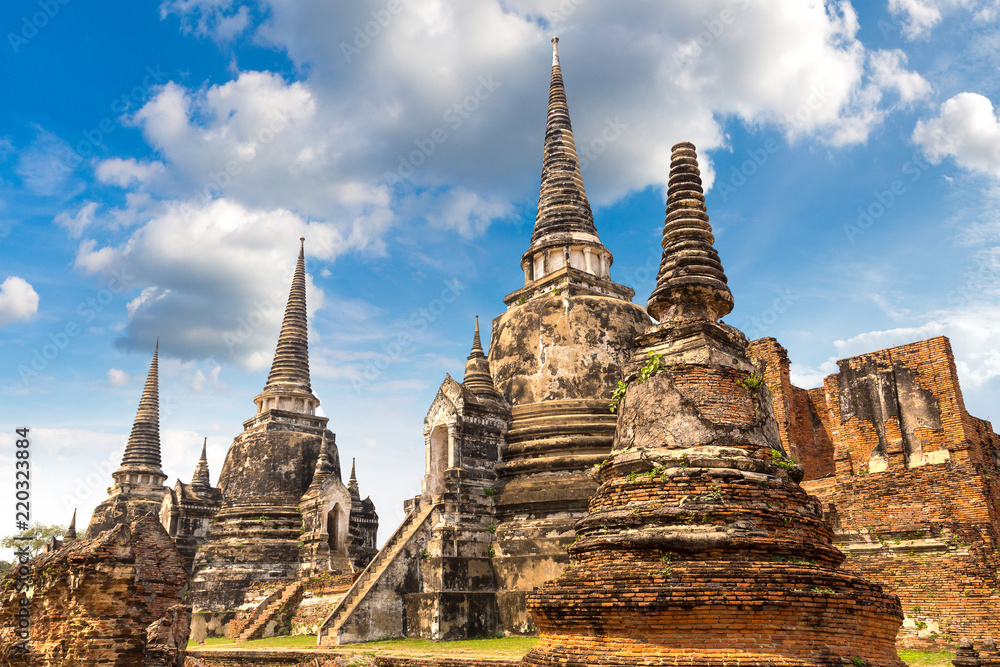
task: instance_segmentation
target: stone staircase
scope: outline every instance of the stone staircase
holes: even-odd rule
[[[319,630],[318,645],[340,644],[340,630],[384,576],[386,572],[410,541],[425,524],[438,506],[432,503],[420,504],[409,512],[403,522],[386,542],[375,557],[360,574],[344,597],[331,612]]]
[[[303,581],[296,581],[287,584],[260,603],[248,617],[241,623],[241,627],[231,628],[231,632],[235,642],[239,643],[272,635],[267,635],[268,625],[273,621],[277,625],[284,625],[283,620],[289,621],[297,608],[302,597],[304,586]],[[288,618],[282,619],[283,614]],[[273,627],[272,632],[278,627]]]

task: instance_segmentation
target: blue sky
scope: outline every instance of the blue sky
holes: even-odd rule
[[[773,335],[790,350],[794,382],[816,387],[839,358],[940,334],[951,336],[969,412],[990,419],[1000,391],[1000,217],[1000,144],[998,3],[973,0],[616,2],[588,0],[378,0],[371,2],[171,0],[98,6],[79,0],[5,2],[0,10],[3,103],[0,114],[0,477],[12,481],[14,428],[29,426],[33,445],[33,519],[64,523],[78,506],[81,527],[104,496],[133,420],[156,336],[160,336],[162,460],[171,479],[189,480],[204,436],[213,480],[265,381],[301,235],[307,238],[313,384],[347,465],[356,456],[362,493],[374,498],[386,532],[398,525],[403,499],[418,493],[423,469],[422,419],[445,373],[461,376],[476,313],[487,323],[502,311],[502,297],[524,283],[518,260],[528,244],[538,190],[550,67],[550,37],[557,33],[572,121],[599,234],[616,258],[611,277],[634,288],[642,304],[653,288],[671,144],[687,139],[698,145],[719,252],[737,303],[727,321],[753,336]],[[13,499],[0,517],[0,535],[13,532]]]

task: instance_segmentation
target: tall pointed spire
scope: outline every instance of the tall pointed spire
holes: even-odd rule
[[[153,474],[165,478],[161,468],[158,398],[158,338],[152,360],[131,433],[128,439],[121,468],[115,472],[124,473]]]
[[[77,510],[74,508],[73,514],[68,528],[64,536],[64,541],[77,538],[76,527],[76,514]]]
[[[687,141],[673,145],[669,178],[666,211],[662,242],[663,252],[656,285],[648,301],[647,310],[652,317],[660,321],[673,317],[703,317],[714,321],[731,312],[734,303],[719,256],[713,246],[714,240],[705,204],[695,146]]]
[[[203,447],[200,458],[193,475],[191,485],[196,493],[206,492],[211,489],[210,477],[207,460],[207,436],[203,441]]]
[[[304,390],[311,393],[308,357],[308,334],[304,248],[304,237],[300,237],[300,249],[277,346],[269,376],[263,392],[273,388],[283,388]]]
[[[489,363],[482,346],[480,337],[478,315],[475,321],[475,329],[472,348],[466,365],[463,385],[478,396],[493,398],[497,393],[490,370]]]
[[[360,502],[360,494],[358,481],[356,475],[355,466],[356,460],[352,457],[352,464],[351,473],[348,484],[348,489],[352,499],[352,505],[354,501]]]
[[[581,233],[597,235],[590,206],[585,192],[570,119],[557,48],[558,37],[552,37],[553,56],[540,193],[533,235],[531,241],[532,246],[538,245],[551,235],[563,233]]]
[[[310,484],[310,488],[319,487],[327,480],[334,471],[334,466],[333,459],[330,453],[325,431],[322,436],[320,451],[314,471],[314,474]]]

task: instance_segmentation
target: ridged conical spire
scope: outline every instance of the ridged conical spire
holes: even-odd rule
[[[207,436],[203,442],[203,448],[200,458],[193,475],[191,485],[196,493],[209,491],[211,488],[210,477],[207,460]]]
[[[531,241],[532,246],[542,243],[548,235],[563,233],[584,233],[597,235],[590,206],[585,192],[570,120],[557,49],[558,37],[553,37],[553,58],[540,194],[533,235]]]
[[[705,204],[695,146],[687,141],[673,145],[669,178],[666,211],[662,243],[663,252],[656,287],[648,300],[647,311],[652,317],[660,321],[670,317],[703,317],[714,321],[731,312],[734,302],[718,255],[713,246],[714,241]]]
[[[489,363],[482,346],[480,337],[478,316],[477,314],[472,349],[466,365],[463,385],[478,396],[489,397],[494,397],[497,393],[490,370]]]
[[[355,501],[360,501],[360,492],[355,470],[355,465],[356,461],[352,457],[352,466],[350,478],[348,484],[348,489],[352,499],[352,503]]]
[[[321,486],[330,476],[334,471],[333,459],[330,454],[325,431],[322,437],[320,451],[315,468],[313,477],[311,481],[310,488]]]
[[[151,473],[162,476],[158,414],[158,338],[152,360],[132,430],[127,443],[120,471]]]
[[[63,540],[77,539],[76,526],[76,508],[74,508],[73,514],[68,528],[64,536]]]
[[[305,390],[311,392],[308,357],[308,335],[304,249],[304,236],[300,240],[300,250],[275,354],[270,372],[264,392],[277,387]]]

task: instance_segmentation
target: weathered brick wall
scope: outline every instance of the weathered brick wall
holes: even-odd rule
[[[764,338],[751,342],[748,346],[748,352],[764,369],[764,381],[771,390],[774,412],[784,449],[802,463],[806,470],[805,480],[821,478],[834,473],[833,450],[828,428],[823,421],[823,415],[814,409],[810,393],[791,384],[787,351],[773,338]]]
[[[183,664],[191,612],[182,602],[180,592],[188,579],[183,560],[158,521],[147,517],[135,520],[129,525],[120,525],[91,539],[70,542],[61,549],[40,555],[30,562],[30,656],[12,654],[6,659],[11,666],[66,667],[73,665],[96,665],[112,667],[151,667]],[[11,574],[0,584],[0,628],[16,627],[14,616],[22,596],[17,590],[17,579]]]
[[[1000,525],[1000,439],[989,424],[966,413],[950,343],[944,336],[841,360],[839,373],[827,377],[822,388],[807,391],[808,412],[789,398],[802,391],[784,381],[789,363],[783,348],[770,338],[751,343],[757,357],[767,360],[765,379],[774,394],[775,409],[800,414],[786,417],[781,436],[790,438],[792,452],[816,447],[818,431],[829,435],[822,458],[834,461],[833,470],[820,469],[815,457],[799,455],[807,470],[805,488],[821,499],[829,521],[837,528],[839,544],[849,555],[843,567],[882,584],[899,595],[906,616],[898,645],[918,647],[955,641],[961,636],[980,637],[1000,634],[1000,580],[997,575],[1000,561],[994,553]],[[809,414],[815,427],[810,435],[789,426]],[[794,443],[795,438],[805,438],[806,447]]]

